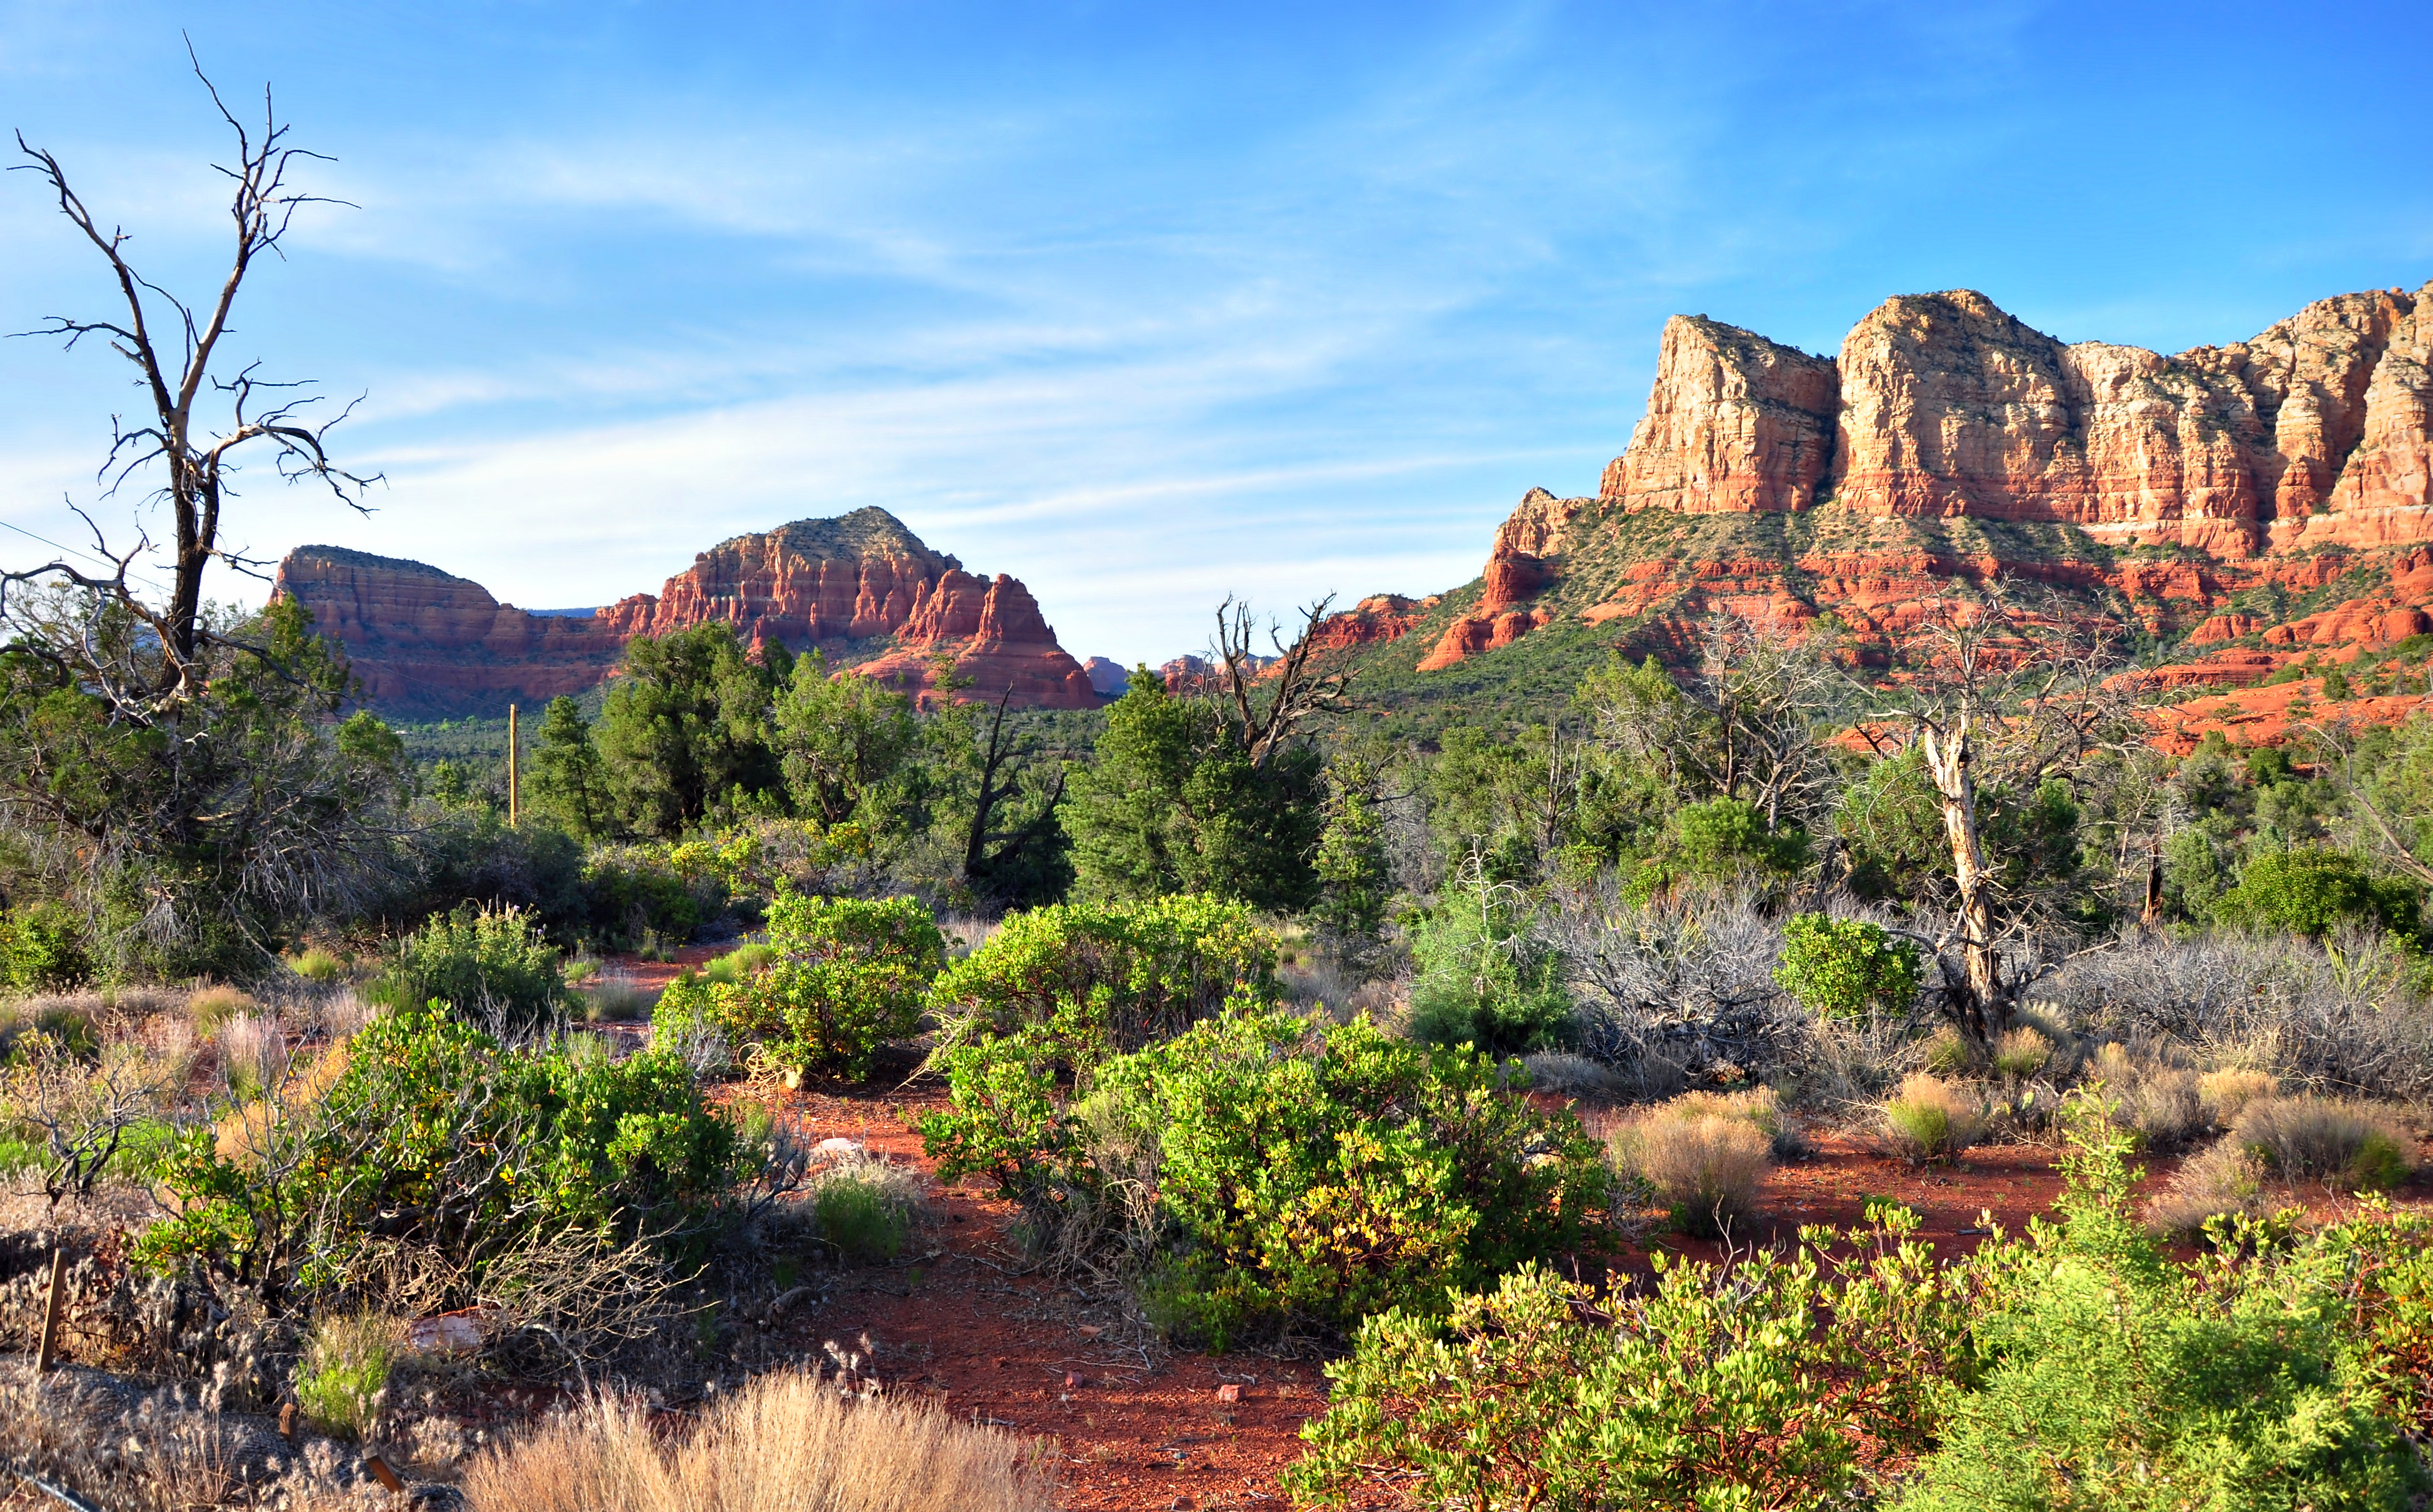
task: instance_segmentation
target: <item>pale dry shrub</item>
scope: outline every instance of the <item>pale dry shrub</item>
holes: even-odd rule
[[[2285,1081],[2327,1092],[2374,1095],[2416,1102],[2433,1096],[2433,1008],[2416,988],[2412,960],[2378,935],[2350,931],[2323,943],[2215,930],[2185,940],[2150,932],[2124,937],[2111,949],[2074,955],[2037,986],[2038,998],[2069,1021],[2133,1041],[2179,1044],[2205,1063],[2227,1064],[2233,1056]]]
[[[624,973],[610,973],[579,992],[584,1004],[584,1015],[588,1021],[620,1023],[648,1020],[659,994],[642,986]]]
[[[2137,1133],[2145,1148],[2161,1151],[2179,1147],[2212,1125],[2201,1097],[2201,1079],[2192,1070],[2135,1054],[2118,1042],[2102,1045],[2084,1070],[2089,1080],[2101,1083],[2103,1094],[2116,1105],[2114,1117]]]
[[[278,1507],[289,1512],[327,1512],[396,1504],[366,1484],[358,1468],[325,1440],[312,1441],[299,1453],[277,1436],[266,1419],[222,1412],[213,1402],[174,1391],[131,1392],[124,1383],[72,1368],[36,1378],[26,1361],[0,1363],[0,1464],[26,1470],[111,1512],[186,1512],[212,1506]],[[54,1507],[64,1504],[28,1494],[0,1505]]]
[[[1732,1096],[1693,1092],[1621,1123],[1608,1138],[1608,1150],[1617,1173],[1640,1186],[1654,1204],[1665,1208],[1676,1228],[1697,1234],[1726,1233],[1756,1214],[1758,1189],[1771,1159],[1773,1137]]]
[[[2413,1171],[2416,1163],[2414,1138],[2387,1110],[2369,1104],[2302,1096],[2255,1099],[2242,1108],[2232,1123],[2232,1138],[2285,1181],[2322,1180],[2339,1181],[2354,1189],[2379,1190],[2398,1185]]]
[[[2200,1236],[2208,1221],[2218,1216],[2243,1215],[2259,1218],[2270,1215],[2276,1205],[2268,1190],[2271,1173],[2263,1162],[2232,1135],[2186,1162],[2147,1207],[2146,1226],[2161,1236],[2185,1240]]]
[[[1961,1086],[1921,1070],[1904,1078],[1897,1094],[1883,1105],[1883,1135],[1894,1151],[1915,1161],[1945,1162],[1975,1144],[1986,1130],[1987,1115],[1982,1103]]]
[[[2271,1074],[2262,1071],[2232,1068],[2204,1073],[2199,1080],[2199,1096],[2207,1118],[2217,1128],[2227,1128],[2249,1103],[2277,1095],[2279,1090],[2276,1080]]]
[[[520,1441],[483,1453],[469,1466],[461,1487],[473,1512],[1038,1512],[1053,1508],[1053,1474],[1032,1445],[991,1429],[960,1423],[930,1408],[848,1396],[816,1373],[789,1372],[761,1377],[714,1402],[689,1432],[655,1433],[648,1402],[635,1397],[604,1395],[553,1419]]]
[[[286,1075],[289,1065],[288,1048],[282,1028],[274,1014],[247,1011],[230,1014],[220,1024],[215,1036],[220,1051],[223,1076],[231,1094],[242,1101],[250,1101],[268,1089],[278,1086]]]

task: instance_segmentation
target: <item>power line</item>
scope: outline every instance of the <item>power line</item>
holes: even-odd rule
[[[72,556],[116,569],[119,564],[93,553],[71,548],[5,520],[0,520],[0,529],[6,529]],[[159,581],[146,575],[130,573],[155,591],[161,591]]]

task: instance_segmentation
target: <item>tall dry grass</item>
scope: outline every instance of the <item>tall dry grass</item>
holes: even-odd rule
[[[1614,1129],[1608,1148],[1617,1173],[1641,1186],[1683,1232],[1705,1235],[1727,1234],[1757,1215],[1759,1189],[1783,1125],[1779,1108],[1771,1091],[1735,1095],[1691,1093],[1641,1113]]]
[[[461,1487],[473,1512],[1050,1512],[1054,1476],[1029,1444],[993,1430],[959,1423],[931,1409],[848,1397],[816,1374],[788,1373],[763,1377],[716,1402],[688,1432],[655,1433],[647,1404],[634,1397],[604,1395],[473,1461]]]

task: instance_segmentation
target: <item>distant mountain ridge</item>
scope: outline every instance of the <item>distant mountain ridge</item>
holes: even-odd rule
[[[932,551],[889,512],[873,505],[835,518],[801,520],[721,542],[667,581],[658,595],[636,594],[584,617],[565,610],[534,612],[501,603],[481,586],[427,564],[330,546],[301,546],[281,561],[275,592],[295,598],[314,613],[316,628],[342,643],[373,707],[410,718],[494,712],[512,701],[535,702],[597,686],[621,661],[625,641],[717,620],[755,648],[772,640],[798,653],[815,649],[929,700],[941,662],[969,685],[964,697],[1010,700],[1020,707],[1088,708],[1100,702],[1081,666],[1062,649],[1027,587],[1008,575],[986,579],[965,572],[958,558]]]

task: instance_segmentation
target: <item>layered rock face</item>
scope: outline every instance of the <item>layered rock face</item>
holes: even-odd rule
[[[1857,626],[1888,630],[1952,578],[2006,574],[2077,591],[2116,593],[2149,632],[2169,638],[2205,625],[2199,643],[2229,643],[2269,629],[2247,615],[2215,616],[2247,586],[2312,593],[2356,564],[2344,556],[2327,568],[2322,551],[2392,552],[2433,540],[2433,286],[2371,291],[2320,300],[2246,341],[2171,355],[2101,342],[2064,343],[2029,328],[1972,290],[1893,297],[1862,318],[1829,360],[1700,316],[1668,321],[1646,414],[1593,499],[1561,500],[1533,489],[1498,532],[1477,600],[1440,632],[1422,667],[1441,667],[1501,646],[1574,611],[1589,624],[1718,609],[1800,620],[1830,608]],[[1762,550],[1709,544],[1717,556],[1636,554],[1665,518],[1795,515],[1806,522]],[[2376,593],[2323,624],[2383,625],[2419,605]],[[1936,522],[1994,522],[2045,535],[1963,538]],[[1918,529],[1873,530],[1865,521],[1918,521]]]
[[[924,593],[961,565],[954,558],[931,551],[886,511],[872,506],[837,518],[796,521],[764,534],[739,535],[697,555],[692,567],[668,580],[658,596],[636,595],[602,612],[603,619],[625,635],[658,635],[716,619],[735,626],[740,638],[756,643],[771,637],[793,649],[819,643],[893,636],[911,618]]]
[[[282,563],[278,587],[313,609],[317,626],[342,642],[374,705],[417,715],[494,711],[499,705],[582,691],[609,676],[633,636],[661,636],[703,622],[724,621],[756,650],[773,641],[797,653],[818,646],[846,660],[875,641],[893,642],[859,670],[890,680],[928,702],[941,661],[968,685],[961,696],[993,701],[1010,694],[1013,706],[1080,708],[1099,702],[1080,666],[1063,651],[1027,587],[1003,574],[991,581],[964,572],[954,557],[934,552],[887,512],[873,506],[836,518],[804,520],[722,542],[666,582],[659,595],[635,595],[587,617],[536,615],[500,604],[479,586],[421,564],[323,547],[301,548]]]
[[[1033,596],[1019,581],[1001,573],[992,581],[950,569],[920,594],[895,634],[896,648],[855,670],[913,691],[926,705],[934,697],[935,672],[943,657],[957,677],[968,680],[970,695],[992,702],[1010,694],[1014,707],[1093,708],[1100,701],[1086,671],[1059,646]]]
[[[595,618],[534,614],[500,603],[481,586],[423,564],[329,546],[305,546],[291,552],[281,564],[274,592],[299,601],[313,614],[315,629],[345,645],[367,703],[400,711],[441,717],[495,702],[536,701],[581,691],[598,683],[621,659],[625,637]]]
[[[1869,314],[1845,338],[1837,362],[1810,357],[1739,329],[1688,316],[1668,321],[1650,404],[1627,451],[1608,467],[1600,493],[1631,507],[1695,512],[1801,510],[1827,497],[1865,513],[2067,523],[2111,544],[2180,545],[2232,556],[2297,538],[2347,539],[2339,524],[2299,524],[2313,513],[2424,505],[2430,284],[2419,292],[2370,291],[2319,301],[2246,342],[2169,356],[2099,341],[2067,345],[2028,327],[1973,290],[1893,297]],[[2380,520],[2370,528],[2377,543],[2392,537]]]
[[[1628,499],[1635,506],[1689,512],[1793,510],[1812,506],[1833,452],[1838,395],[1837,365],[1705,317],[1675,315],[1664,327],[1656,382],[1628,450],[1608,467],[1599,490],[1604,497]]]

